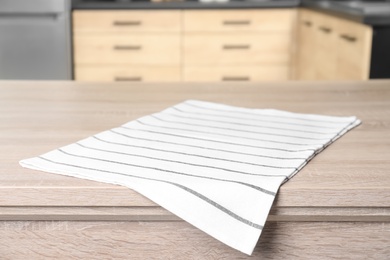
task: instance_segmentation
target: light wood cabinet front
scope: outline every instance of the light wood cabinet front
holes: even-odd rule
[[[298,33],[297,37],[299,42],[298,43],[298,48],[296,60],[296,76],[298,79],[313,80],[316,78],[315,61],[313,57],[315,50],[315,45],[316,33],[313,18],[311,12],[305,10],[301,10],[299,14],[299,18],[297,28]]]
[[[148,34],[144,35],[134,34],[126,34],[104,35],[88,35],[78,35],[74,37],[75,51],[75,58],[74,60],[76,64],[93,64],[98,65],[111,64],[144,65],[173,65],[180,66],[180,53],[181,43],[179,35],[165,35]]]
[[[210,10],[192,11],[188,10],[184,12],[183,21],[184,19],[184,31],[188,32],[260,32],[291,31],[293,24],[291,20],[294,10],[286,9],[264,9],[262,10]]]
[[[110,68],[121,65],[125,68],[155,68],[151,70],[170,71],[165,78],[161,72],[161,80],[212,81],[224,81],[226,69],[232,76],[226,77],[246,81],[258,81],[279,79],[328,80],[348,79],[353,80],[364,80],[369,78],[372,28],[365,25],[311,10],[300,9],[298,18],[296,9],[267,9],[249,10],[232,10],[79,10],[73,12],[74,40],[74,60],[76,80],[83,76],[85,68],[99,68],[101,75],[112,75],[99,78],[102,80],[115,79]],[[141,76],[145,79],[158,77]],[[173,76],[172,66],[177,74]],[[242,68],[246,69],[248,73],[243,73]],[[129,80],[138,77],[128,76]],[[237,73],[230,73],[235,68]],[[108,70],[103,73],[103,67]]]
[[[305,80],[365,80],[369,78],[370,59],[372,35],[372,27],[354,22],[309,10],[304,9],[299,11],[298,28],[298,42],[296,79]]]
[[[167,10],[163,11],[117,10],[82,10],[82,11],[73,11],[73,24],[74,32],[79,33],[159,33],[179,33],[181,29],[181,11],[173,11]]]
[[[178,66],[156,66],[152,67],[130,66],[79,66],[75,76],[76,80],[81,81],[117,82],[168,82],[181,81],[181,68]]]
[[[184,63],[187,64],[241,65],[272,64],[288,64],[290,59],[289,51],[291,40],[288,34],[274,33],[263,33],[258,35],[254,35],[249,33],[221,34],[194,34],[186,33],[184,39]]]
[[[183,53],[184,81],[206,81],[210,82],[231,81],[263,81],[279,79],[286,79],[290,78],[291,62],[291,55],[293,35],[293,28],[296,16],[295,10],[288,9],[266,10],[207,10],[185,11],[183,17],[184,23],[183,32]]]
[[[187,66],[184,70],[183,79],[187,82],[239,82],[262,81],[284,81],[289,79],[288,75],[289,69],[288,65],[267,65],[263,67],[245,66],[220,66],[216,67],[210,66]]]
[[[126,81],[130,82],[137,81],[143,82],[158,81],[181,81],[181,11],[167,11],[117,10],[81,10],[73,12],[74,40],[74,72],[76,80],[85,81]]]
[[[315,29],[314,42],[315,45],[314,50],[314,66],[312,67],[316,69],[316,79],[321,80],[331,80],[336,78],[338,54],[337,47],[337,29],[338,27],[337,20],[327,15],[319,14],[315,17],[314,24]]]
[[[232,80],[255,81],[282,79],[288,79],[290,75],[293,26],[296,18],[296,10],[289,9],[240,10],[235,10],[132,10],[79,10],[73,12],[74,24],[74,59],[76,80],[125,81],[154,81],[159,78],[163,81],[228,81]]]
[[[338,63],[336,77],[340,79],[352,79],[365,80],[369,78],[369,73],[371,53],[372,35],[372,28],[362,24],[355,23],[348,21],[339,21],[339,33],[337,41],[338,55]]]

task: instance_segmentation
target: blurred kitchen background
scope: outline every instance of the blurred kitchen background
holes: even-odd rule
[[[299,80],[363,80],[379,78],[390,78],[390,1],[322,0],[151,0],[0,0],[0,79],[15,80],[70,80],[100,82],[219,82],[240,81],[245,82]]]

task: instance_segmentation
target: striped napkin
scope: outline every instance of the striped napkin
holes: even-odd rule
[[[189,100],[169,108],[161,112],[146,116],[34,158],[27,159],[20,162],[22,166],[33,169],[125,186],[137,191],[193,225],[226,244],[247,254],[252,254],[260,235],[279,186],[293,176],[317,154],[360,122],[356,117],[339,117],[303,114],[270,109],[248,109],[201,101]]]

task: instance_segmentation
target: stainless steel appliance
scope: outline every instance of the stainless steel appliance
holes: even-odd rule
[[[71,68],[70,9],[70,0],[0,0],[0,79],[64,80],[72,78]]]

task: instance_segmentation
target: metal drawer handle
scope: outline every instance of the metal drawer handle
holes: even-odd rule
[[[142,48],[142,46],[138,45],[116,45],[112,48],[115,50],[141,50]]]
[[[250,81],[250,77],[248,76],[223,76],[222,79],[222,81]]]
[[[132,82],[137,81],[142,81],[142,77],[138,77],[140,76],[136,77],[115,77],[114,80],[118,82],[121,81],[134,81]]]
[[[224,22],[223,20],[223,25],[227,26],[236,25],[250,25],[251,23],[251,21],[249,20],[225,20]]]
[[[308,21],[303,21],[303,24],[308,27],[311,27],[312,26],[312,22]]]
[[[251,46],[249,44],[237,45],[230,44],[226,44],[225,46],[224,44],[222,48],[225,50],[235,50],[237,49],[242,50],[246,50],[250,49]]]
[[[138,26],[142,25],[142,22],[140,21],[114,21],[113,24],[115,26]]]
[[[340,35],[341,38],[347,41],[352,42],[356,42],[357,40],[357,38],[355,37],[344,34]]]
[[[327,33],[333,32],[332,31],[332,29],[327,27],[320,26],[319,28],[322,32]]]

